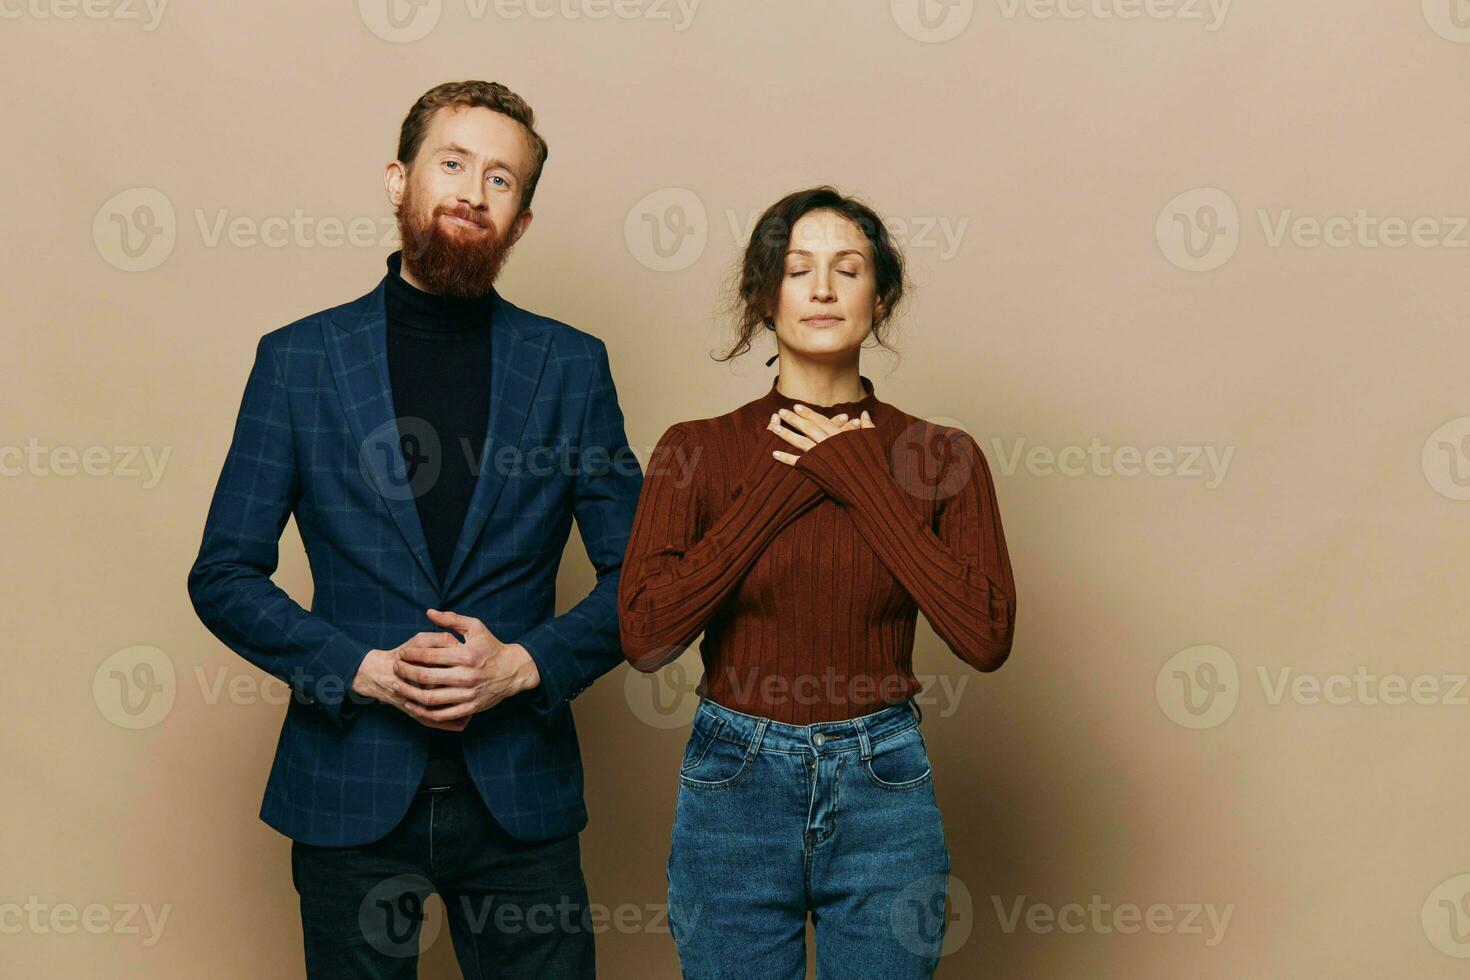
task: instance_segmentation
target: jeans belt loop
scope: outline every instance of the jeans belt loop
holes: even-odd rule
[[[872,757],[872,748],[870,739],[865,725],[861,718],[854,718],[853,722],[856,729],[861,749],[861,759],[865,761]]]
[[[922,722],[923,716],[922,709],[915,698],[911,697],[908,700],[908,704],[912,712],[915,716],[916,722]]]
[[[765,718],[760,718],[757,722],[751,742],[747,749],[746,756],[747,760],[753,760],[758,753],[769,720]]]

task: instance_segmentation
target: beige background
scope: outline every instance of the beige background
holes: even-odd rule
[[[917,285],[893,357],[865,354],[863,369],[885,401],[968,429],[994,469],[1020,597],[1015,654],[1000,673],[976,675],[921,627],[916,669],[937,679],[926,723],[957,878],[972,901],[955,912],[942,977],[1463,977],[1470,948],[1470,790],[1464,760],[1470,433],[1463,321],[1468,262],[1470,5],[1449,0],[1240,0],[1219,21],[1204,0],[1071,0],[1072,18],[1004,0],[932,4],[929,30],[905,1],[704,0],[688,22],[673,3],[631,0],[602,20],[596,0],[503,4],[431,0],[417,11],[420,40],[396,40],[380,4],[170,3],[159,18],[122,0],[5,2],[6,333],[3,448],[9,657],[0,871],[0,971],[11,977],[301,976],[300,929],[285,840],[255,817],[282,713],[278,687],[215,641],[193,616],[184,587],[258,336],[373,287],[392,243],[334,241],[328,221],[392,228],[380,178],[405,111],[433,83],[471,76],[505,81],[532,102],[552,150],[530,227],[501,280],[508,297],[606,339],[633,443],[643,458],[669,422],[727,411],[769,388],[766,346],[729,368],[708,359],[728,338],[716,306],[747,222],[784,192],[825,180],[861,195],[896,223]],[[663,675],[668,723],[621,667],[577,701],[592,822],[582,838],[593,900],[639,908],[598,940],[606,977],[676,977],[674,945],[647,907],[661,904],[688,676]],[[1097,443],[1155,453],[1154,474],[1119,474],[1110,454],[1063,473],[1045,459]],[[140,658],[155,667],[155,718],[129,715],[112,672]],[[306,603],[312,584],[292,526],[276,580]],[[593,576],[574,535],[559,586],[562,609],[587,591]],[[130,259],[118,230],[143,204],[164,232]],[[1314,245],[1309,223],[1362,212],[1383,225]],[[425,952],[424,977],[457,976],[447,932]],[[1112,907],[1064,932],[1039,917],[1092,901]],[[1173,918],[1160,932],[1126,931],[1128,904]],[[1231,455],[1218,481],[1189,447]],[[1231,914],[1222,938],[1187,908]],[[1188,222],[1202,254],[1192,257],[1173,233]],[[299,212],[304,230],[258,243]],[[1212,701],[1183,684],[1214,679]]]

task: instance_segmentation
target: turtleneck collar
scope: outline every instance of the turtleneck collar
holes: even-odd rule
[[[779,375],[773,380],[770,390],[756,402],[761,411],[767,415],[781,408],[791,409],[798,403],[816,410],[829,417],[844,412],[854,418],[866,409],[876,422],[884,404],[876,397],[873,384],[869,378],[860,375],[860,381],[865,393],[863,397],[857,400],[825,405],[788,396],[778,390]]]
[[[433,294],[415,287],[401,276],[402,252],[401,248],[389,255],[386,261],[388,273],[385,290],[386,312],[390,325],[427,335],[461,335],[489,328],[497,295],[494,289],[480,297],[465,298]]]

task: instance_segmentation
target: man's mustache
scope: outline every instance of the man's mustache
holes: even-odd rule
[[[475,224],[483,228],[489,227],[493,227],[489,220],[470,210],[441,210],[435,214],[441,213],[456,217]]]

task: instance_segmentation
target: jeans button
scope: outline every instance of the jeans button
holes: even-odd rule
[[[813,735],[812,740],[814,745],[820,747],[825,743],[826,739],[825,734],[818,732]]]

